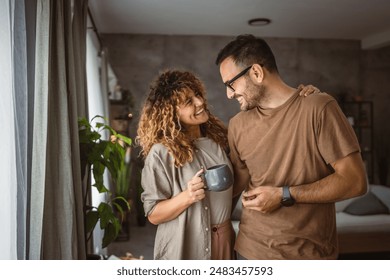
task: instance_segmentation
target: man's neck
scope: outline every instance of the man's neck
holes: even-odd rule
[[[276,108],[284,104],[296,91],[296,89],[286,84],[282,81],[280,80],[276,80],[278,81],[272,81],[266,88],[267,90],[265,94],[265,97],[261,103],[261,107],[264,108]]]

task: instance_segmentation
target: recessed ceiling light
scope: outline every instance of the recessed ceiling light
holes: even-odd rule
[[[267,25],[271,23],[271,20],[267,18],[254,18],[256,19],[252,19],[248,21],[248,24],[251,26],[262,26]]]

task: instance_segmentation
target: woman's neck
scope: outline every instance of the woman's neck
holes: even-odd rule
[[[199,138],[203,135],[201,133],[200,126],[198,125],[194,126],[192,126],[186,127],[186,135],[192,140],[194,140]]]

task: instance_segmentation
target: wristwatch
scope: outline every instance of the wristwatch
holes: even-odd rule
[[[289,188],[289,186],[283,186],[283,190],[281,204],[286,207],[289,207],[295,204],[295,200],[294,199],[291,195]]]

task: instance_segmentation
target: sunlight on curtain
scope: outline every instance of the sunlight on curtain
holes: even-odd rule
[[[14,85],[14,94],[15,102],[14,106],[15,114],[15,136],[16,154],[17,176],[17,237],[18,259],[26,259],[26,228],[27,206],[27,195],[28,191],[27,178],[27,160],[28,132],[28,120],[27,69],[26,20],[24,1],[15,1],[15,6],[13,38],[14,45],[13,49]]]
[[[102,61],[99,52],[100,47],[94,33],[91,31],[87,33],[87,76],[88,98],[88,107],[90,119],[97,115],[108,117],[108,112],[107,101],[108,99],[106,91],[102,88],[100,72]],[[107,250],[102,248],[103,231],[97,225],[93,234],[93,250],[95,254],[107,254]],[[105,194],[99,194],[96,188],[92,188],[92,202],[95,207],[103,201],[107,200]],[[105,172],[104,183],[108,185],[109,178],[107,172]],[[94,184],[93,177],[92,175],[92,184]],[[108,135],[106,135],[107,140]]]
[[[41,248],[43,220],[44,191],[45,185],[46,161],[47,129],[48,117],[48,84],[47,80],[49,75],[49,69],[48,65],[49,55],[49,38],[50,4],[50,0],[37,0],[37,17],[35,65],[35,83],[34,92],[39,93],[35,95],[34,104],[34,119],[33,128],[32,151],[31,178],[30,236],[29,241],[29,259],[38,260],[41,258]]]
[[[2,178],[2,182],[0,185],[0,203],[1,207],[0,216],[0,223],[2,228],[0,232],[0,259],[17,259],[17,239],[16,212],[17,206],[16,202],[17,190],[17,180],[16,167],[14,129],[14,95],[12,83],[13,79],[12,75],[13,71],[11,57],[12,57],[11,28],[13,19],[12,17],[14,5],[14,1],[0,0],[0,27],[0,83],[2,87],[2,96],[0,104],[0,126],[4,132],[2,139],[2,145],[0,145],[0,178]]]

